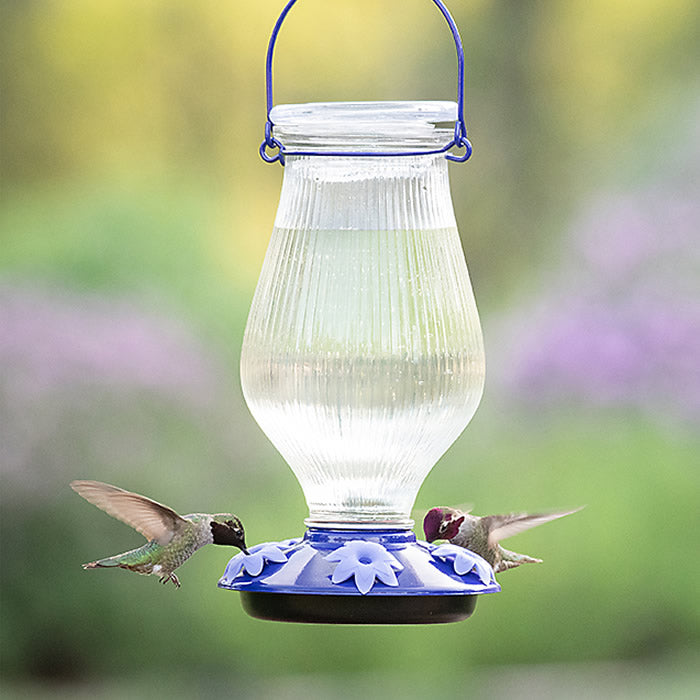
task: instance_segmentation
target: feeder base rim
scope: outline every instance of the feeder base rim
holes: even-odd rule
[[[241,591],[241,606],[250,616],[265,620],[317,624],[354,624],[377,625],[450,623],[464,620],[471,616],[476,606],[477,595],[462,594],[450,595],[386,595],[376,596],[299,594]]]

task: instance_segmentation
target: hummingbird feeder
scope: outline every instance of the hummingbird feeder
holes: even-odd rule
[[[272,65],[274,46],[282,23],[297,0],[289,0],[277,21],[269,42],[266,65],[267,115],[261,158],[285,166],[278,212],[245,330],[241,360],[242,388],[251,413],[299,479],[309,508],[304,537],[257,545],[231,559],[218,586],[241,592],[243,608],[255,618],[298,622],[383,624],[449,622],[464,619],[473,613],[477,595],[500,590],[489,564],[465,548],[416,541],[410,512],[424,477],[469,423],[481,398],[484,381],[484,354],[480,324],[450,197],[447,161],[464,162],[471,154],[464,118],[464,55],[457,26],[441,0],[433,0],[450,27],[458,57],[458,102],[432,101],[314,103],[273,106]]]

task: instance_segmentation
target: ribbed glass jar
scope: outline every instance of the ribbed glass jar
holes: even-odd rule
[[[326,527],[411,527],[410,511],[425,476],[471,420],[481,397],[484,380],[484,354],[479,320],[454,216],[444,155],[406,156],[287,156],[277,217],[247,323],[242,351],[241,374],[244,396],[255,419],[291,467],[302,486],[309,508],[308,525]],[[272,111],[275,137],[292,150],[408,151],[437,148],[451,140],[457,106],[450,102],[392,103],[342,103],[281,106]]]

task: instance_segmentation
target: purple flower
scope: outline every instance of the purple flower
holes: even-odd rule
[[[380,544],[361,540],[352,540],[325,557],[328,561],[339,562],[332,575],[332,582],[336,584],[341,583],[354,576],[355,585],[363,596],[370,591],[376,579],[389,586],[398,586],[398,581],[394,572],[403,570],[403,565]]]
[[[211,453],[221,455],[221,464],[252,459],[249,442],[231,435],[231,416],[240,409],[230,389],[231,372],[217,352],[208,347],[184,321],[126,299],[109,297],[95,292],[80,294],[59,288],[0,280],[0,472],[11,477],[13,486],[31,493],[31,498],[54,498],[57,486],[76,476],[77,463],[84,474],[99,475],[149,461],[152,451],[160,451],[160,441],[171,441],[166,432],[172,418],[211,447]],[[174,457],[173,469],[188,462],[187,454]]]
[[[268,562],[279,563],[283,563],[287,561],[287,555],[282,551],[278,545],[267,543],[263,543],[248,549],[249,553],[248,556],[242,552],[232,558],[227,566],[224,577],[233,580],[243,569],[249,576],[258,576],[263,570]]]
[[[501,357],[499,374],[510,390],[527,402],[559,404],[565,402],[638,406],[653,414],[697,422],[700,418],[700,371],[696,360],[700,355],[700,203],[695,192],[682,184],[661,182],[638,191],[600,197],[573,228],[559,270],[543,284],[535,299],[515,310],[503,324],[503,336],[492,345],[509,354]]]
[[[222,367],[213,365],[211,354],[182,323],[174,319],[141,309],[124,300],[92,294],[79,295],[56,289],[44,289],[0,284],[0,362],[12,371],[10,389],[43,398],[52,392],[73,386],[100,385],[113,389],[126,388],[150,389],[179,397],[185,394],[203,404],[207,393],[216,390],[218,375]]]
[[[471,551],[462,547],[450,544],[443,544],[432,550],[432,555],[443,560],[452,562],[455,573],[462,576],[474,570],[482,583],[487,584],[495,581],[493,569],[483,558]]]

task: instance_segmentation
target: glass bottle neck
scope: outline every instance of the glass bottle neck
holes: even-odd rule
[[[456,226],[449,186],[447,162],[441,154],[415,156],[377,157],[296,156],[288,157],[275,225],[279,228],[289,229],[301,226],[308,229],[386,231],[406,229],[413,230],[445,229]]]

